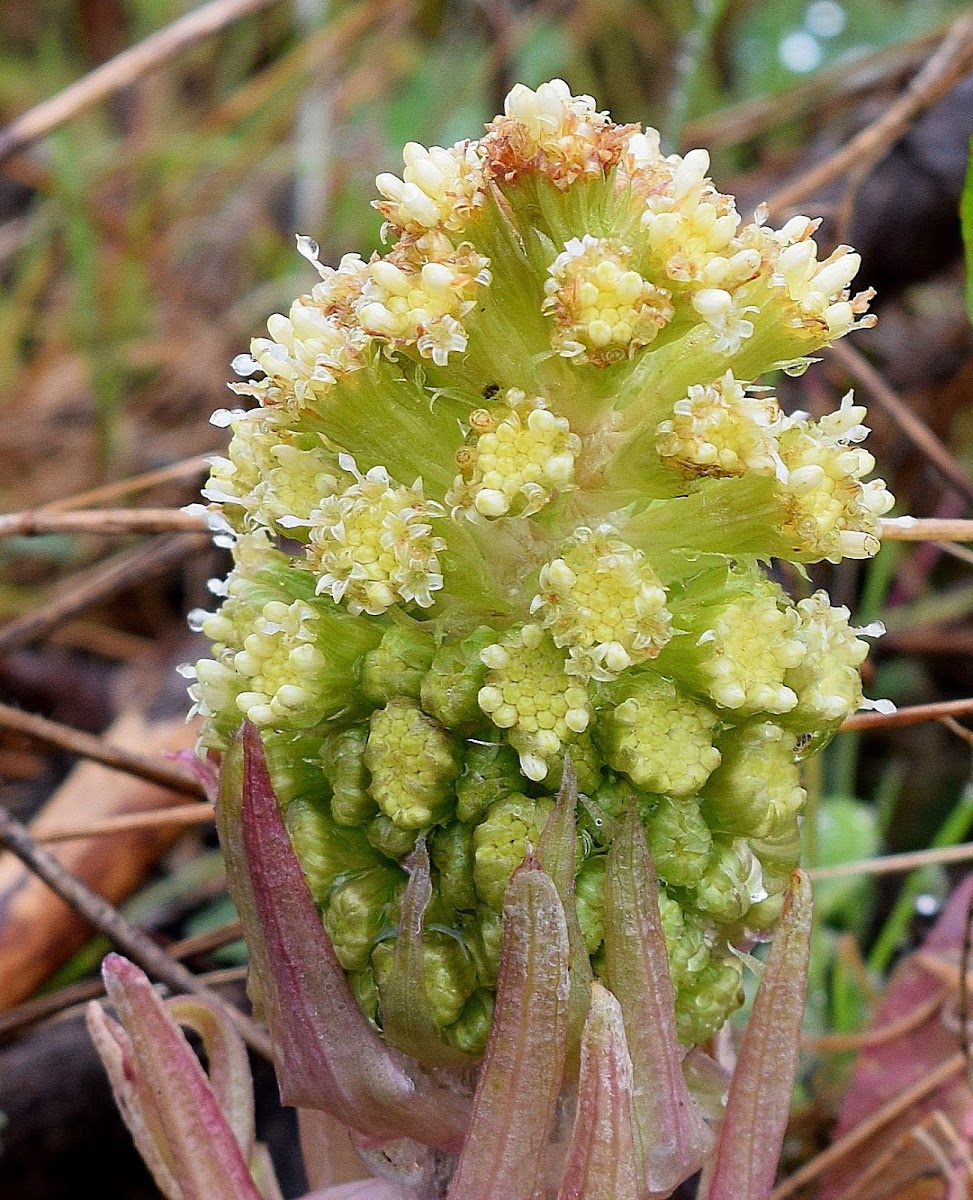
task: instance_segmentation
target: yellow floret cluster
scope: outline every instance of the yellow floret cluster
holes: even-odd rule
[[[388,340],[393,345],[415,345],[422,357],[432,359],[437,366],[446,366],[450,353],[463,353],[468,339],[461,319],[474,307],[476,287],[490,284],[488,261],[466,243],[456,248],[444,234],[429,232],[397,252],[370,262],[356,313],[366,333]]]
[[[450,785],[460,770],[451,739],[438,725],[422,712],[418,705],[407,698],[393,698],[386,707],[372,714],[368,739],[364,752],[364,763],[371,774],[370,791],[382,811],[401,829],[425,829],[436,823],[449,809],[452,795]]]
[[[636,786],[649,792],[679,797],[696,795],[720,762],[721,753],[712,740],[720,719],[716,712],[706,705],[679,692],[674,685],[663,677],[648,675],[633,682],[607,720],[602,737],[607,760],[614,769],[626,775]]]
[[[363,476],[352,459],[342,455],[342,466],[358,480],[337,495],[326,498],[311,515],[309,558],[317,574],[317,592],[329,594],[334,601],[345,601],[351,612],[378,615],[400,601],[413,602],[423,608],[431,607],[434,593],[444,585],[437,553],[445,547],[445,540],[433,534],[430,520],[435,512],[423,497],[421,481],[410,487],[394,485],[383,467],[373,467]]]
[[[567,674],[563,656],[538,624],[527,624],[481,651],[480,658],[488,668],[486,680],[477,697],[479,706],[496,726],[506,731],[509,742],[518,751],[522,768],[528,779],[541,780],[547,775],[551,758],[558,754],[563,743],[584,732],[591,720],[590,702],[585,690]]]
[[[450,148],[433,147],[428,149],[415,142],[407,143],[403,151],[405,168],[401,179],[390,173],[379,174],[375,182],[384,199],[375,205],[385,218],[389,227],[405,232],[421,233],[429,229],[459,230],[468,221],[481,198],[482,178],[478,154],[474,145],[467,141]]]
[[[780,606],[774,597],[758,595],[736,599],[723,608],[696,640],[695,647],[710,695],[722,707],[744,713],[764,712],[778,714],[789,712],[797,703],[797,694],[784,683],[786,672],[800,664],[806,652],[799,635],[799,619],[793,608]],[[755,629],[760,631],[759,637],[754,636]]]
[[[709,384],[691,386],[686,397],[674,404],[672,416],[657,426],[656,447],[661,458],[685,474],[722,477],[777,473],[780,461],[773,435],[782,418],[775,398],[767,393],[748,393],[744,384],[734,378],[732,371],[727,371],[723,377]]]
[[[631,250],[608,239],[600,239],[586,233],[583,238],[570,240],[548,270],[551,277],[545,284],[544,311],[552,315],[556,326],[554,342],[562,355],[578,362],[604,365],[632,355],[640,348],[651,343],[674,315],[669,292],[650,283],[629,265],[632,259]]]
[[[558,558],[540,568],[539,591],[530,604],[531,614],[540,624],[549,629],[556,645],[568,649],[567,672],[583,679],[611,680],[633,664],[655,657],[671,636],[671,615],[666,606],[667,593],[644,555],[617,537],[611,527],[592,529],[582,527],[573,536]]]
[[[629,128],[616,126],[605,112],[598,112],[591,96],[573,96],[564,80],[555,80],[541,85],[535,92],[522,84],[515,85],[505,100],[503,115],[488,125],[488,137],[482,141],[486,173],[499,181],[510,182],[525,174],[541,172],[562,192],[585,178],[597,178],[619,160]]]
[[[850,404],[847,396],[841,409],[816,424],[804,421],[791,422],[781,433],[777,443],[786,474],[781,496],[787,513],[784,526],[802,552],[812,558],[838,562],[843,558],[865,558],[873,556],[879,548],[879,519],[892,507],[893,499],[882,480],[862,480],[875,466],[872,455],[852,444],[862,439],[868,432],[861,423],[865,408]]]
[[[571,432],[568,420],[553,414],[540,397],[527,398],[520,390],[510,389],[504,397],[504,407],[494,411],[479,409],[469,415],[470,436],[455,456],[460,471],[445,499],[453,509],[471,517],[496,518],[510,514],[528,516],[540,509],[558,493],[573,487],[575,459],[581,447],[581,439]]]

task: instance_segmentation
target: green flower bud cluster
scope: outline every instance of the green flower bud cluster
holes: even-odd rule
[[[569,757],[579,782],[576,913],[596,974],[603,966],[605,857],[626,810],[638,809],[656,866],[681,1037],[688,1045],[712,1035],[739,1000],[742,963],[733,948],[773,926],[798,849],[800,761],[861,704],[862,634],[822,591],[794,601],[768,570],[774,558],[800,563],[872,555],[891,498],[862,448],[864,410],[850,401],[820,420],[782,412],[771,392],[750,382],[777,367],[795,373],[832,340],[868,323],[868,295],[849,292],[860,259],[845,246],[819,261],[812,220],[799,216],[773,231],[760,211],[747,223],[707,177],[706,152],[664,156],[655,131],[621,126],[558,80],[534,90],[516,86],[483,138],[447,148],[406,147],[404,175],[378,177],[389,252],[324,266],[309,238],[298,244],[321,278],[234,363],[252,408],[218,415],[233,436],[205,491],[235,558],[218,613],[198,616],[213,654],[188,670],[207,748],[223,748],[244,717],[259,727],[296,852],[358,1001],[377,1026],[395,979],[400,910],[413,852],[425,844],[433,873],[422,948],[430,1012],[446,1043],[471,1055],[481,1052],[489,1028],[500,949],[500,909],[511,873],[540,839]]]

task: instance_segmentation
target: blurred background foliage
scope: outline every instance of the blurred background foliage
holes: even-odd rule
[[[718,187],[738,195],[743,212],[882,116],[968,4],[943,0],[280,0],[204,39],[0,164],[0,507],[25,509],[221,447],[225,436],[207,418],[227,401],[228,364],[275,310],[285,309],[315,278],[293,246],[296,231],[314,236],[326,261],[380,247],[373,177],[400,168],[402,143],[446,144],[478,133],[513,84],[562,77],[621,119],[657,126],[669,151],[706,145]],[[823,240],[849,240],[864,253],[863,280],[879,287],[879,328],[857,341],[916,415],[936,431],[967,475],[973,465],[973,338],[963,307],[964,278],[957,211],[973,125],[973,82],[968,75],[882,155],[851,195],[839,181],[801,204],[824,217]],[[840,735],[808,780],[807,859],[819,867],[967,839],[973,820],[969,747],[958,730],[934,723],[889,733]],[[816,566],[810,576],[865,622],[881,618],[889,628],[869,668],[868,691],[903,704],[973,695],[973,556],[961,549],[895,543],[871,562]],[[9,700],[99,733],[119,710],[118,677],[161,645],[174,711],[185,702],[170,670],[179,657],[192,658],[181,614],[206,600],[205,578],[224,569],[205,555],[166,579],[107,598],[48,644],[22,649],[0,660],[0,679]],[[910,875],[821,881],[808,1032],[858,1030],[867,1019],[883,975],[935,914],[957,872],[929,866]],[[194,8],[185,0],[4,0],[0,5],[0,125]],[[128,909],[163,939],[204,932],[229,918],[213,841],[187,834],[153,886]],[[61,535],[0,541],[0,621],[31,611],[125,539]],[[968,500],[944,482],[879,407],[872,407],[874,452],[905,513],[968,516]],[[0,735],[3,801],[23,816],[35,811],[65,768]],[[821,1059],[805,1077],[803,1100],[821,1115],[792,1146],[796,1162],[820,1141],[849,1062],[848,1055]],[[850,380],[833,360],[780,384],[783,402],[818,414],[835,406]],[[184,479],[152,492],[152,504],[185,504],[198,485]],[[89,972],[104,946],[98,942],[56,978],[61,985]],[[1,1197],[63,1195],[12,1175]]]

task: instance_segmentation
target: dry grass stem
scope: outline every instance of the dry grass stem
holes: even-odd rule
[[[245,964],[233,967],[219,968],[193,977],[205,982],[206,987],[216,987],[245,981],[248,976],[248,968]]]
[[[204,4],[111,59],[52,97],[31,108],[0,131],[0,162],[108,96],[140,80],[149,72],[187,48],[243,17],[271,6],[277,0],[210,0]]]
[[[918,867],[973,860],[973,843],[964,843],[958,845],[899,853],[830,866],[809,869],[808,874],[813,882],[830,879],[860,875],[881,875],[907,872]]]
[[[942,442],[912,411],[861,353],[853,346],[844,341],[837,341],[830,348],[831,354],[897,424],[903,433],[953,487],[969,501],[973,502],[973,483]]]
[[[44,844],[112,835],[116,833],[168,825],[190,826],[211,823],[214,819],[212,805],[195,803],[141,813],[122,814],[117,817],[89,824],[50,830],[36,836],[37,841]]]
[[[5,654],[44,636],[90,606],[115,594],[128,586],[155,578],[209,545],[210,538],[202,534],[183,533],[117,555],[71,577],[63,592],[41,608],[14,619],[0,629],[0,654]]]
[[[50,644],[82,650],[106,659],[122,662],[143,661],[151,651],[153,643],[150,637],[125,631],[92,619],[81,618],[63,625],[51,633]]]
[[[207,531],[209,527],[205,514],[169,508],[115,509],[74,509],[69,501],[62,501],[56,507],[51,505],[15,513],[0,514],[0,537],[40,535],[55,533],[112,534],[184,531]],[[973,519],[919,518],[907,516],[881,520],[882,538],[903,541],[973,542]]]
[[[187,768],[160,758],[135,753],[110,744],[98,737],[4,704],[0,703],[0,728],[12,730],[54,747],[184,794],[202,797],[204,793],[201,784]]]
[[[972,747],[973,747],[973,730],[968,729],[957,721],[952,717],[941,718],[941,723],[952,732]]]
[[[49,1017],[62,1014],[78,1005],[104,995],[104,986],[100,977],[78,981],[54,992],[32,998],[5,1013],[0,1013],[0,1040]],[[242,922],[234,920],[207,932],[172,943],[165,951],[174,959],[183,959],[212,951],[239,939],[243,934]],[[196,977],[207,984],[212,982],[211,975],[202,973]]]
[[[930,50],[940,43],[950,27],[947,23],[935,31],[862,56],[826,70],[820,70],[811,78],[794,84],[783,91],[742,101],[692,119],[686,124],[680,141],[683,146],[736,145],[809,113],[834,109],[888,85],[899,76],[919,69],[928,58]]]
[[[40,535],[54,533],[103,534],[150,533],[203,530],[207,529],[205,517],[170,508],[118,509],[98,509],[75,511],[51,511],[47,509],[38,509],[0,515],[0,537]]]
[[[883,539],[905,541],[962,542],[973,542],[973,519],[918,518],[906,517],[884,519],[881,523],[881,535]]]
[[[94,506],[120,497],[145,491],[160,485],[194,477],[209,469],[211,459],[210,455],[197,455],[148,472],[96,487],[86,491],[42,505],[38,511],[46,513],[64,512]]]
[[[958,700],[937,702],[900,708],[890,713],[868,712],[857,713],[847,718],[840,727],[842,731],[863,731],[919,724],[931,720],[960,716],[973,712],[973,697]]]
[[[212,992],[184,967],[125,919],[119,911],[66,870],[51,853],[38,845],[25,827],[0,806],[0,841],[63,900],[108,938],[116,949],[141,967],[151,976],[175,990],[208,997],[221,1008],[234,1023],[249,1047],[270,1060],[272,1051],[268,1034],[249,1017]]]
[[[890,106],[880,118],[868,126],[827,159],[811,168],[774,193],[767,201],[767,207],[775,219],[789,212],[841,176],[853,171],[859,182],[882,153],[899,139],[918,118],[963,77],[973,64],[973,15],[966,13],[953,22],[937,50],[914,77],[899,100]]]
[[[874,1047],[896,1039],[930,1019],[942,1006],[948,994],[948,989],[944,987],[942,991],[934,994],[901,1018],[883,1025],[856,1033],[815,1035],[802,1038],[802,1047],[816,1053],[838,1053],[861,1050]]]
[[[916,1085],[900,1093],[867,1119],[863,1121],[846,1135],[816,1156],[780,1184],[771,1194],[769,1200],[785,1200],[816,1179],[836,1162],[848,1155],[906,1110],[919,1103],[942,1086],[966,1067],[963,1052],[958,1052]]]
[[[236,919],[207,932],[173,942],[166,950],[173,958],[183,959],[212,951],[244,937],[244,928],[241,921]]]

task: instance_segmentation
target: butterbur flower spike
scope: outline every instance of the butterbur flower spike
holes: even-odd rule
[[[196,615],[212,654],[188,669],[206,752],[223,755],[220,827],[230,884],[251,943],[253,1000],[272,1031],[285,1098],[333,1112],[403,1193],[475,1200],[536,1194],[593,1197],[634,1186],[638,1200],[664,1196],[707,1158],[713,1138],[698,1101],[700,1051],[743,1000],[741,948],[767,936],[787,911],[804,797],[798,768],[863,701],[859,671],[873,628],[861,629],[821,591],[794,601],[767,567],[774,558],[797,564],[872,556],[891,497],[863,446],[865,411],[850,398],[820,420],[784,411],[759,377],[778,368],[796,374],[835,339],[868,324],[869,293],[852,292],[860,258],[846,246],[819,260],[813,220],[796,216],[774,231],[760,210],[747,222],[709,179],[706,151],[664,156],[656,132],[619,124],[557,79],[534,90],[518,85],[482,137],[447,148],[406,146],[403,174],[378,177],[387,252],[325,264],[310,238],[298,242],[318,279],[236,362],[234,392],[254,407],[220,414],[232,436],[204,491],[234,558],[217,613]],[[618,1162],[598,1164],[578,1120],[611,1124]],[[546,1011],[552,1024],[547,1057],[538,1055],[529,1014]],[[535,1081],[533,1100],[489,1082],[501,1077]]]
[[[325,932],[297,921],[265,941],[263,927],[250,929],[252,953],[279,981],[269,1023],[280,1051],[278,1068],[285,1097],[317,1077],[317,1091],[300,1090],[299,1100],[347,1121],[373,1179],[324,1189],[307,1200],[646,1200],[664,1197],[705,1161],[713,1140],[684,1079],[659,908],[652,901],[656,884],[639,823],[630,811],[615,841],[607,908],[612,943],[622,940],[628,913],[634,914],[633,937],[612,970],[632,969],[633,980],[612,983],[620,998],[594,980],[581,1040],[579,1077],[566,1069],[571,1003],[571,937],[556,883],[532,857],[515,871],[505,893],[503,943],[495,1019],[470,1105],[470,1071],[437,1078],[450,1095],[437,1113],[418,1062],[370,1049],[371,1030],[350,1045],[364,1059],[357,1079],[346,1046],[350,1026],[325,1006],[340,1003],[340,971],[323,987],[315,971],[316,955],[330,956]],[[168,1200],[278,1198],[266,1155],[253,1142],[253,1113],[242,1040],[224,1016],[194,998],[161,1002],[139,969],[114,955],[105,961],[106,980],[121,1026],[94,1003],[89,1012],[90,1028],[134,1137]],[[765,1200],[770,1193],[796,1068],[810,937],[810,887],[799,871],[790,884],[778,933],[754,1005],[708,1173],[707,1200]],[[275,855],[274,838],[284,832],[278,809],[245,799],[245,819],[263,827],[248,871],[258,911],[271,902],[291,918],[310,897],[288,845]],[[264,788],[259,738],[244,741],[244,793]],[[171,1015],[203,1033],[212,1071],[209,1085]],[[544,834],[548,846],[559,837],[575,794],[570,777]],[[443,1127],[459,1110],[468,1113],[460,1154],[443,1153]],[[414,1085],[416,1110],[407,1118],[395,1102]],[[286,1049],[301,1040],[311,1064],[294,1064]],[[281,869],[271,879],[261,860],[268,851]],[[292,885],[300,901],[290,908],[284,892]],[[414,876],[426,887],[420,853]],[[294,971],[298,948],[307,970]]]

